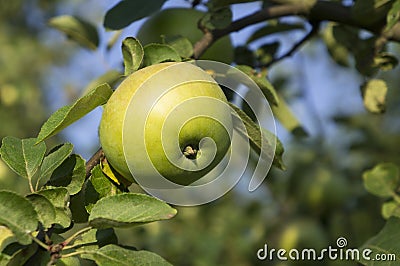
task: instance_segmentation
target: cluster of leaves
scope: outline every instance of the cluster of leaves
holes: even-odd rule
[[[21,265],[26,263],[38,261],[71,265],[79,264],[80,258],[94,261],[99,265],[108,265],[112,263],[126,263],[126,257],[132,265],[139,265],[144,261],[158,265],[168,265],[166,261],[157,255],[146,251],[139,251],[129,248],[118,246],[118,241],[113,228],[131,226],[171,218],[176,214],[176,210],[163,202],[144,194],[126,193],[117,188],[102,172],[98,167],[93,170],[91,176],[86,180],[85,162],[78,154],[72,154],[73,146],[67,143],[55,147],[46,154],[46,144],[38,138],[20,139],[13,137],[7,137],[2,140],[1,155],[4,162],[19,175],[27,179],[31,189],[31,194],[23,196],[11,191],[0,191],[0,210],[2,214],[0,221],[0,249],[0,265]],[[77,232],[76,223],[87,222],[87,226]],[[59,234],[76,231],[69,238],[64,238]]]

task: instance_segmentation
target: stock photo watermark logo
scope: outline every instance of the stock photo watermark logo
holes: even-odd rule
[[[262,91],[251,78],[234,67],[215,61],[200,60],[191,62],[171,63],[146,78],[129,100],[124,119],[122,138],[124,157],[130,172],[135,180],[145,191],[154,196],[174,205],[189,206],[204,204],[219,198],[235,186],[249,168],[251,148],[246,126],[233,106],[227,102],[219,87],[222,87],[237,100],[246,102],[255,115],[260,127],[276,135],[275,123],[271,109]],[[255,165],[250,172],[248,190],[253,191],[258,188],[265,178],[272,164],[277,140],[263,133],[260,137],[261,149]],[[213,88],[218,88],[222,96],[215,94]],[[152,138],[147,137],[151,134]]]
[[[391,262],[396,261],[396,254],[380,253],[375,254],[372,250],[367,248],[363,249],[352,248],[348,248],[348,240],[344,237],[339,237],[336,241],[336,246],[329,246],[320,250],[309,248],[297,249],[295,248],[288,250],[280,248],[281,249],[270,248],[268,244],[264,244],[264,247],[259,249],[256,254],[258,259],[264,261],[285,261],[289,260],[294,261],[361,261],[359,260],[370,261]]]

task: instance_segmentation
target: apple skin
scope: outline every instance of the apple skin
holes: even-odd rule
[[[203,34],[201,30],[197,26],[198,21],[200,20],[205,13],[198,10],[185,8],[171,8],[167,9],[164,9],[150,17],[141,27],[138,32],[137,37],[143,45],[151,43],[161,43],[161,35],[171,36],[178,35],[188,38],[191,43],[194,44],[202,38]],[[222,62],[228,64],[232,63],[234,56],[234,50],[229,36],[225,36],[214,43],[200,58],[204,60],[212,60]]]
[[[211,76],[201,69],[188,63],[162,63],[147,67],[133,73],[122,82],[110,98],[105,106],[99,128],[99,135],[101,144],[107,159],[113,168],[127,180],[134,182],[134,178],[131,173],[125,158],[124,149],[135,149],[135,147],[124,147],[123,132],[124,123],[138,123],[125,117],[130,102],[136,95],[142,84],[154,75],[163,75],[163,71],[170,67],[179,65],[180,69],[178,75],[185,76],[187,82],[177,85],[170,90],[166,89],[148,114],[144,114],[147,118],[145,125],[137,125],[139,131],[144,129],[144,138],[146,153],[135,152],[134,159],[130,158],[129,165],[135,165],[140,170],[141,178],[151,178],[152,170],[143,168],[146,160],[150,159],[153,166],[164,178],[181,185],[188,185],[199,179],[214,168],[221,161],[228,151],[230,146],[230,138],[232,130],[232,118],[228,108],[221,108],[221,104],[215,104],[215,102],[227,104],[226,97],[217,83],[201,82],[205,80],[212,80]],[[172,112],[187,107],[180,108],[185,101],[191,100],[197,97],[206,97],[216,101],[207,102],[207,106],[188,105],[189,107],[198,109],[206,108],[208,113],[216,113],[219,118],[217,120],[204,116],[197,116],[189,119],[178,128],[166,129],[164,123],[168,116],[168,122],[179,119],[179,115]],[[201,141],[205,138],[211,138],[216,146],[215,157],[209,158],[210,154],[206,149],[202,150]],[[199,150],[193,158],[188,158],[182,152],[188,145]],[[164,147],[178,139],[179,149],[169,149]],[[148,102],[147,94],[140,95],[139,103]],[[171,163],[169,158],[178,158],[183,165]],[[143,110],[139,104],[134,110]],[[205,160],[208,164],[204,167]],[[164,153],[168,152],[169,157]],[[196,168],[198,164],[201,168]]]

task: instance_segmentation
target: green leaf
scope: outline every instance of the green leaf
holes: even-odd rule
[[[139,41],[135,38],[131,37],[128,37],[123,40],[122,45],[122,52],[124,61],[125,71],[125,76],[127,76],[138,70],[142,63],[144,56],[144,50],[142,46]]]
[[[176,215],[177,211],[164,202],[144,194],[126,193],[110,196],[100,199],[92,208],[89,218],[89,224],[97,228],[120,227],[125,227],[161,220],[169,219]]]
[[[54,170],[56,170],[66,159],[71,153],[73,149],[73,145],[70,143],[66,143],[59,146],[57,147],[46,156],[43,161],[40,171],[40,179],[44,179],[46,180],[50,177]]]
[[[271,108],[274,115],[285,128],[290,132],[296,136],[300,137],[304,137],[308,135],[307,133],[299,121],[290,109],[290,108],[285,101],[281,96],[277,96],[279,97],[279,104],[278,106],[272,105]]]
[[[49,189],[41,190],[36,193],[45,197],[54,205],[56,213],[56,217],[54,221],[54,223],[58,224],[62,227],[65,228],[69,226],[71,222],[71,213],[69,207],[69,199],[70,197],[66,188],[52,188],[54,189]]]
[[[110,180],[103,172],[99,164],[92,169],[91,176],[86,184],[85,191],[85,201],[86,211],[90,212],[95,203],[100,199],[109,196],[115,195],[121,192],[119,188],[112,182]]]
[[[33,206],[29,200],[13,192],[5,191],[0,191],[0,224],[7,226],[13,233],[17,239],[20,244],[25,245],[30,244],[32,240],[29,234],[37,229],[38,223],[39,221],[38,216]]]
[[[8,228],[4,226],[0,225],[0,254],[7,245],[11,243],[18,241],[12,231]],[[0,266],[1,264],[1,258],[0,260]]]
[[[259,125],[254,122],[246,113],[234,104],[230,103],[230,106],[236,111],[231,114],[236,118],[242,120],[245,126],[247,132],[242,132],[240,128],[236,128],[236,130],[239,130],[242,135],[249,138],[250,144],[253,149],[259,154],[260,154],[262,148],[264,149],[263,151],[272,158],[273,156],[273,165],[284,171],[285,167],[283,163],[282,156],[284,151],[283,146],[279,139],[275,135],[263,128],[260,130]],[[262,145],[261,138],[261,132],[262,132],[268,143],[272,143],[275,141],[276,146],[275,149],[275,154],[272,154],[271,151],[274,147],[273,147]]]
[[[164,42],[169,45],[183,58],[190,58],[193,54],[193,46],[189,39],[188,39],[184,37],[175,35],[176,36],[164,36]]]
[[[367,241],[360,249],[361,250],[369,249],[373,252],[368,255],[371,260],[367,260],[361,256],[360,261],[363,265],[371,266],[380,265],[386,265],[388,266],[393,265],[397,265],[400,260],[400,241],[398,241],[400,238],[400,219],[396,217],[391,217],[386,223],[384,227],[378,234]],[[383,263],[382,261],[378,261],[374,259],[377,254],[384,255],[389,259],[389,255],[393,260],[388,260]]]
[[[391,7],[386,17],[387,21],[387,23],[385,29],[387,31],[393,28],[394,25],[399,21],[400,17],[400,0],[396,0]]]
[[[278,50],[280,46],[280,43],[276,41],[274,42],[272,42],[261,45],[255,52],[257,59],[261,65],[265,65],[271,62],[276,56]]]
[[[213,9],[212,8],[211,12],[207,13],[201,18],[200,22],[201,26],[210,30],[219,29],[223,29],[230,25],[230,24],[232,20],[232,12],[230,8],[224,7],[223,8]]]
[[[272,105],[278,105],[279,103],[279,99],[275,89],[271,83],[270,83],[266,77],[266,73],[260,72],[258,72],[252,68],[248,66],[244,65],[238,65],[240,66],[236,66],[236,68],[243,72],[248,76],[257,84],[268,101]]]
[[[70,195],[74,195],[78,193],[82,188],[83,184],[85,180],[86,174],[85,160],[79,155],[73,154],[63,161],[62,164],[57,167],[54,171],[51,177],[46,185],[56,187],[66,187]]]
[[[108,84],[102,84],[79,99],[72,105],[65,106],[61,108],[51,115],[49,119],[44,123],[41,129],[37,139],[37,143],[38,143],[56,134],[94,109],[99,106],[105,104],[113,92],[111,88]]]
[[[143,61],[145,66],[149,66],[151,65],[169,61],[177,62],[181,62],[181,58],[176,50],[170,46],[165,44],[160,44],[153,43],[146,45],[144,48],[144,61]]]
[[[28,139],[20,139],[8,136],[2,139],[2,145],[0,149],[1,156],[4,162],[15,172],[19,175],[25,178],[30,178],[34,176],[43,160],[46,150],[46,146],[43,142],[35,146],[36,139],[32,138]]]
[[[348,48],[344,45],[339,42],[335,37],[334,33],[334,29],[338,29],[340,31],[341,27],[338,27],[335,23],[329,22],[325,28],[322,33],[322,38],[325,43],[326,46],[329,54],[334,61],[339,65],[348,67],[349,65],[349,58],[350,52]]]
[[[109,228],[107,229],[93,229],[81,235],[81,237],[74,242],[75,249],[79,252],[86,251],[95,251],[100,248],[106,245],[111,244],[118,244],[118,239],[113,228]],[[81,258],[88,259],[93,259],[92,254],[83,254]]]
[[[362,84],[361,89],[362,95],[365,108],[370,112],[379,114],[384,112],[386,109],[386,103],[387,85],[385,81],[380,79],[372,79]]]
[[[385,202],[382,206],[381,212],[383,217],[386,219],[388,219],[392,216],[394,216],[400,218],[400,203],[393,201],[389,201],[391,202]]]
[[[108,245],[99,249],[92,254],[93,258],[97,265],[102,266],[116,265],[137,266],[141,266],[145,265],[150,266],[168,266],[172,265],[158,255],[154,253],[146,251],[137,251],[123,248],[119,246],[115,245]]]
[[[110,70],[105,73],[97,78],[93,80],[87,85],[83,91],[82,95],[85,95],[89,93],[93,90],[97,88],[99,86],[105,83],[109,84],[112,88],[123,76],[122,73],[116,70]]]
[[[67,35],[67,37],[75,41],[84,47],[94,50],[98,47],[99,43],[99,38],[97,30],[95,26],[88,22],[82,19],[75,16],[64,15],[62,16],[55,17],[49,20],[49,24],[50,26],[59,30]]]
[[[9,266],[12,266],[27,265],[28,260],[38,251],[38,245],[29,245],[20,249],[11,256],[8,257],[8,263],[5,265]],[[0,256],[0,263],[2,262]]]
[[[384,52],[379,54],[374,57],[372,67],[374,67],[378,68],[383,71],[388,71],[394,69],[398,64],[398,59],[394,56],[388,53],[384,53]]]
[[[148,1],[144,4],[142,1],[130,0],[125,0],[118,3],[109,10],[107,12],[105,16],[104,23],[104,27],[113,30],[118,30],[124,28],[129,25],[133,22],[140,19],[150,15],[155,12],[161,9],[162,6],[166,0],[156,0]]]
[[[37,212],[39,221],[40,221],[44,228],[50,228],[53,223],[55,222],[56,216],[56,210],[54,206],[47,198],[42,195],[34,193],[26,196],[26,197],[32,204],[36,212]]]
[[[268,24],[265,26],[253,32],[251,36],[248,38],[247,42],[248,44],[259,39],[267,36],[273,34],[280,33],[288,31],[297,30],[303,30],[305,29],[303,24],[299,23],[292,24],[286,23],[279,23],[275,24]]]
[[[390,197],[395,195],[395,191],[399,185],[399,170],[397,166],[391,163],[382,163],[375,166],[374,168],[363,173],[363,177],[364,185],[367,191],[377,196],[384,197]]]

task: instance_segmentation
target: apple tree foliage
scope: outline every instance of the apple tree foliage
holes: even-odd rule
[[[187,258],[180,258],[176,251],[185,247],[185,243],[174,243],[167,260],[155,253],[120,244],[115,230],[167,219],[180,219],[176,208],[148,195],[130,192],[126,185],[115,177],[100,149],[88,162],[74,152],[72,143],[51,143],[52,137],[99,106],[106,104],[116,84],[125,76],[143,67],[167,61],[183,61],[200,57],[215,40],[260,22],[260,27],[252,32],[244,44],[235,48],[234,65],[252,78],[263,91],[279,123],[300,141],[291,147],[295,155],[283,162],[283,146],[279,141],[273,165],[278,169],[288,169],[287,179],[276,180],[276,169],[272,171],[271,190],[276,196],[273,208],[287,207],[267,216],[285,217],[301,229],[307,218],[297,222],[291,214],[302,211],[330,228],[336,232],[346,232],[348,225],[357,231],[369,233],[374,230],[363,231],[363,220],[372,217],[360,211],[368,203],[380,210],[382,216],[373,220],[383,228],[377,235],[365,235],[359,248],[369,248],[376,253],[394,254],[400,262],[400,182],[398,150],[400,139],[396,134],[381,134],[373,124],[391,106],[387,94],[400,96],[392,92],[389,85],[390,73],[397,65],[396,49],[391,45],[400,42],[400,0],[317,1],[263,0],[257,12],[232,21],[231,6],[255,0],[211,0],[207,1],[191,1],[192,6],[209,10],[197,24],[204,32],[204,37],[194,44],[183,36],[165,36],[160,42],[143,46],[133,35],[122,40],[114,38],[107,42],[99,38],[98,26],[72,14],[49,18],[48,26],[57,29],[79,45],[90,50],[96,50],[101,45],[121,47],[121,60],[124,64],[124,70],[111,70],[89,83],[83,96],[53,113],[32,138],[3,137],[0,150],[2,161],[19,176],[25,179],[30,192],[25,194],[0,189],[0,265],[31,265],[36,262],[60,265],[78,265],[85,260],[100,265],[168,265],[172,263],[187,263]],[[357,153],[352,166],[344,171],[330,169],[337,162],[326,154],[320,143],[304,144],[307,131],[290,107],[287,97],[279,87],[279,82],[270,82],[269,71],[279,62],[293,55],[304,45],[316,39],[323,43],[331,58],[338,66],[356,70],[363,77],[360,86],[360,98],[369,114],[357,116],[336,116],[335,122],[350,130],[356,130],[363,136],[350,146],[351,153]],[[103,27],[109,30],[121,31],[135,21],[147,17],[160,10],[166,0],[142,1],[116,1],[114,6],[104,14]],[[231,235],[230,231],[218,227],[213,218],[224,215],[230,230],[244,230],[237,221],[244,218],[230,209],[205,207],[189,215],[202,218],[190,220],[199,228],[210,224],[214,234],[227,241]],[[231,104],[244,122],[254,153],[260,150],[259,136],[265,130],[258,126],[253,114],[246,105],[238,106]],[[278,227],[282,220],[276,218],[256,224],[247,235],[284,237],[287,228]],[[304,37],[282,54],[281,42],[267,38],[295,32],[304,32]],[[208,249],[202,254],[209,263],[222,262],[213,251],[223,250],[224,244],[209,236]],[[263,209],[258,204],[245,206],[248,218],[259,219]],[[160,245],[174,233],[175,228],[170,232],[144,237],[143,242],[158,246],[148,238],[160,239]],[[247,247],[234,239],[235,247],[247,254]],[[319,236],[318,241],[327,245],[332,238]],[[191,230],[187,237],[204,237]],[[360,259],[360,263],[367,265],[378,264]],[[232,262],[242,262],[231,253]],[[170,248],[157,247],[160,254]],[[348,176],[358,176],[356,180],[349,180]],[[375,149],[386,149],[377,155]],[[297,18],[284,21],[284,17]],[[7,86],[17,81],[11,79]],[[258,263],[250,260],[242,263]]]

